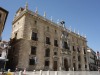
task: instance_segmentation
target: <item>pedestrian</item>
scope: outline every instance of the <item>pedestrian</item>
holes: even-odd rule
[[[23,75],[26,75],[26,68],[24,68]]]
[[[1,75],[5,75],[4,71],[3,70]]]
[[[18,75],[18,69],[16,67],[14,74],[14,75]]]

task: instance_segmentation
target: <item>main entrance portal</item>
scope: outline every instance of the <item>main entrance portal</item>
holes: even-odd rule
[[[54,61],[53,67],[54,71],[57,71],[57,61]]]
[[[68,70],[68,60],[66,59],[64,59],[64,67],[67,72]]]

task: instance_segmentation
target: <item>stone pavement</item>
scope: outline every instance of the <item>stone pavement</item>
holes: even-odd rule
[[[43,71],[42,74],[40,74],[39,70],[38,72],[33,73],[35,72],[31,73],[26,72],[27,75],[96,75],[100,75],[100,73],[97,71],[90,71],[92,72],[88,71],[51,71],[48,73],[47,71]]]
[[[96,71],[43,71],[39,72],[41,71],[31,72],[27,72],[27,71],[23,74],[22,74],[19,72],[16,73],[16,75],[100,75],[100,72]],[[14,75],[13,72],[12,74]],[[1,72],[0,74],[1,75]]]

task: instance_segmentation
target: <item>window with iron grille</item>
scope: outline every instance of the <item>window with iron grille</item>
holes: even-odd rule
[[[46,44],[49,44],[50,46],[50,38],[48,37],[46,37]]]
[[[54,55],[57,55],[57,52],[54,52]]]
[[[29,59],[29,65],[35,65],[35,59]]]
[[[36,47],[35,46],[31,46],[31,53],[32,55],[36,55]]]
[[[54,40],[54,46],[58,47],[58,41],[56,40]]]
[[[37,33],[33,32],[32,33],[31,39],[35,41],[39,40],[37,38]]]
[[[65,49],[69,49],[67,42],[64,42],[64,47]]]
[[[50,56],[50,49],[48,47],[45,51],[45,56],[48,57]]]
[[[78,68],[81,68],[81,66],[82,65],[78,64]]]
[[[86,51],[84,47],[84,54],[86,54]]]
[[[49,61],[45,61],[45,66],[49,66]]]
[[[87,68],[87,65],[85,65],[85,68]]]
[[[77,46],[77,51],[80,52],[80,50]]]
[[[75,51],[75,47],[73,45],[73,51]]]
[[[87,62],[86,57],[84,57],[85,62]]]
[[[79,55],[78,57],[78,61],[81,61],[81,57]]]

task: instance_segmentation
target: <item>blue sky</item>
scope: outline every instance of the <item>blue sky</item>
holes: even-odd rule
[[[26,2],[28,2],[29,6],[29,9],[33,11],[35,11],[36,7],[38,8],[38,11],[40,15],[43,15],[44,11],[45,11],[47,15],[47,19],[48,18],[50,19],[51,15],[53,17],[53,21],[57,22],[57,19],[62,20],[64,20],[66,23],[66,27],[70,27],[71,26],[73,30],[76,29],[76,32],[80,31],[80,34],[86,34],[88,43],[87,43],[89,47],[96,51],[100,51],[100,39],[99,41],[100,37],[100,33],[99,35],[100,31],[100,0],[0,0],[0,6],[4,8],[9,11],[9,13],[6,23],[5,28],[2,35],[3,40],[9,40],[9,39],[11,35],[12,25],[12,21],[15,14],[19,7],[24,7]]]

